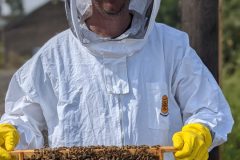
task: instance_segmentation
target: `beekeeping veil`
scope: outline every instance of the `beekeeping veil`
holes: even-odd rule
[[[99,52],[96,54],[110,55],[118,57],[127,56],[131,55],[142,48],[147,38],[153,27],[155,20],[160,4],[160,0],[130,0],[129,5],[129,10],[133,16],[131,27],[121,35],[113,39],[109,37],[102,37],[91,31],[87,27],[85,23],[86,19],[91,16],[92,12],[92,0],[66,0],[66,11],[68,20],[73,33],[81,42],[85,46],[90,49],[94,51],[94,53]]]

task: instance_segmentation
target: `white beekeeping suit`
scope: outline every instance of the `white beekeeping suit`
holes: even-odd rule
[[[43,147],[43,141],[42,130],[48,130],[48,138],[50,147],[69,146],[110,145],[153,145],[172,146],[172,135],[181,129],[183,125],[191,123],[202,123],[209,127],[214,135],[212,147],[220,144],[227,140],[227,135],[231,130],[233,122],[229,107],[215,80],[194,51],[189,45],[188,37],[185,33],[155,22],[156,17],[160,4],[160,0],[144,1],[141,5],[138,0],[131,0],[129,9],[134,14],[132,26],[120,36],[114,39],[100,37],[87,29],[84,20],[91,15],[91,1],[85,1],[67,0],[66,7],[68,18],[71,28],[56,36],[46,43],[39,52],[13,75],[6,98],[6,112],[3,116],[0,123],[10,123],[16,126],[21,135],[21,141],[17,148],[22,149]],[[172,154],[167,154],[165,159],[170,160],[174,159]]]

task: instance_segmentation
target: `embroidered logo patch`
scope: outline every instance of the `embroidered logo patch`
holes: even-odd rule
[[[162,104],[161,111],[161,115],[166,116],[169,114],[168,102],[168,98],[167,95],[163,95],[165,96],[162,96]]]

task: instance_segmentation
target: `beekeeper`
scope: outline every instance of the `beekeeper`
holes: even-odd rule
[[[174,155],[170,153],[165,155],[165,160],[173,160],[174,156],[179,160],[208,160],[208,151],[227,140],[227,135],[231,130],[233,121],[229,107],[219,87],[213,77],[190,46],[187,34],[162,24],[156,23],[155,19],[160,5],[160,0],[66,0],[66,10],[68,19],[71,29],[65,31],[54,37],[43,46],[39,52],[15,73],[10,83],[6,98],[6,113],[1,117],[0,134],[0,159],[7,160],[11,157],[7,152],[15,149],[30,149],[43,147],[44,141],[42,130],[48,130],[49,147],[103,145],[150,145],[175,146],[178,151]]]

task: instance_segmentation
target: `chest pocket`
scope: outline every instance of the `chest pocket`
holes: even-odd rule
[[[147,97],[148,119],[148,126],[150,129],[154,129],[169,130],[169,113],[168,99],[168,95],[167,88],[165,85],[161,86],[160,85],[159,83],[150,83],[146,84]]]

